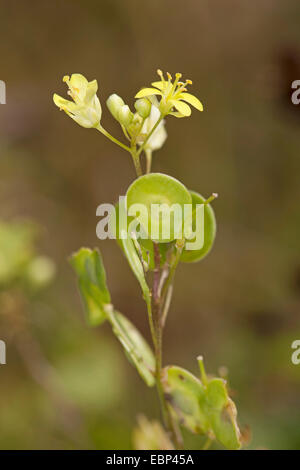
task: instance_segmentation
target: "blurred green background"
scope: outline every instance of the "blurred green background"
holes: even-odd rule
[[[96,207],[103,202],[115,202],[135,177],[129,156],[95,131],[82,128],[57,110],[52,101],[53,91],[66,96],[62,75],[78,72],[99,82],[99,94],[103,107],[103,126],[120,137],[118,126],[105,108],[105,99],[115,91],[131,104],[136,91],[156,78],[156,68],[173,73],[178,71],[194,81],[191,90],[204,103],[205,111],[201,114],[195,111],[189,119],[167,118],[167,143],[154,157],[153,171],[161,171],[178,178],[188,187],[206,195],[218,191],[219,199],[213,204],[219,225],[215,248],[203,262],[193,265],[180,265],[177,275],[175,293],[165,333],[164,364],[175,363],[197,373],[196,355],[203,354],[208,372],[217,373],[220,366],[226,365],[241,427],[251,427],[252,438],[248,448],[300,449],[300,367],[291,363],[291,341],[300,338],[300,275],[299,148],[300,112],[290,101],[290,82],[300,78],[300,5],[298,0],[278,0],[242,2],[237,0],[165,1],[70,0],[45,2],[35,1],[0,0],[0,36],[1,78],[7,85],[7,105],[0,105],[0,220],[30,219],[37,223],[40,233],[36,250],[56,262],[56,277],[47,288],[25,295],[16,288],[3,289],[0,316],[0,338],[7,343],[7,365],[0,367],[0,449],[64,448],[129,449],[132,445],[132,433],[138,413],[160,417],[155,391],[146,387],[126,359],[107,325],[90,330],[85,323],[74,275],[67,261],[68,255],[82,246],[99,246],[102,252],[114,304],[138,326],[145,336],[149,338],[145,307],[136,281],[115,241],[99,241],[96,237]],[[188,448],[201,448],[201,438],[187,436]]]

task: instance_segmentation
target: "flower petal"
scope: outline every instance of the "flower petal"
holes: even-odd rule
[[[72,102],[63,98],[55,93],[53,95],[53,100],[56,106],[57,106],[61,109],[67,108]]]
[[[168,115],[170,115],[174,116],[178,118],[180,118],[187,117],[179,112],[169,112]]]
[[[152,85],[153,86],[159,89],[159,90],[163,90],[165,86],[165,82],[161,81],[155,81],[157,82],[153,82]]]
[[[162,95],[161,91],[158,90],[154,88],[142,88],[135,96],[135,98],[141,98],[153,95]]]
[[[84,100],[86,93],[86,92],[88,85],[88,81],[83,75],[76,73],[74,75],[73,73],[69,82],[69,86],[72,91],[75,91],[75,97],[77,94],[80,100]]]
[[[185,103],[181,101],[177,100],[171,100],[170,103],[183,115],[187,117],[191,115],[191,108]]]
[[[179,99],[181,99],[187,102],[193,106],[200,111],[203,111],[203,106],[199,99],[197,98],[193,95],[189,93],[181,93],[179,97]]]
[[[98,85],[97,80],[92,80],[94,81],[89,82],[87,86],[85,98],[85,102],[89,102],[97,92],[98,90]]]

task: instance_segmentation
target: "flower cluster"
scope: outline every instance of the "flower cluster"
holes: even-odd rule
[[[106,102],[108,108],[114,118],[119,122],[125,137],[129,141],[129,145],[124,144],[107,132],[100,123],[102,115],[102,108],[97,94],[98,88],[97,80],[89,81],[82,75],[77,73],[64,77],[63,81],[68,85],[68,93],[73,101],[68,100],[56,94],[53,95],[54,103],[77,123],[86,128],[95,128],[121,147],[131,153],[138,175],[141,175],[140,159],[140,153],[145,152],[147,159],[147,172],[151,171],[151,156],[152,152],[160,149],[166,140],[167,134],[165,127],[165,116],[170,115],[177,117],[187,117],[191,115],[191,105],[201,112],[204,106],[195,96],[187,92],[187,86],[191,84],[191,80],[180,81],[181,73],[176,73],[174,83],[172,77],[168,72],[166,80],[162,72],[157,70],[161,80],[152,83],[152,88],[142,88],[135,96],[136,100],[134,104],[135,111],[131,110],[121,97],[116,94],[110,95]]]

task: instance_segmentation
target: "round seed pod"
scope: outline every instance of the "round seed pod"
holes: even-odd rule
[[[126,211],[124,201],[122,201],[121,204],[119,202],[115,204],[115,215],[112,224],[114,228],[112,232],[119,246],[123,251],[123,246],[119,231],[120,227],[120,212],[123,211],[123,215],[122,220],[126,222],[126,226],[121,228],[126,231],[129,237],[128,231],[129,225],[133,220],[133,217],[126,217]],[[140,250],[144,260],[148,265],[149,270],[153,270],[155,268],[154,257],[154,253],[153,242],[148,238],[145,239],[141,238],[137,238],[137,241],[140,246]],[[160,256],[160,263],[162,267],[166,261],[167,253],[170,248],[171,248],[172,244],[162,243],[164,244],[158,244],[159,248]]]
[[[188,250],[184,248],[181,256],[180,261],[188,263],[196,262],[201,260],[208,254],[211,249],[213,245],[216,234],[216,221],[213,209],[208,203],[204,207],[204,244],[202,248],[198,250]],[[196,204],[202,204],[205,202],[205,198],[201,195],[191,190],[190,192],[192,198],[193,210],[193,226],[195,225],[196,209]],[[195,239],[196,238],[189,240],[192,244]]]
[[[184,205],[192,203],[192,198],[186,187],[176,179],[167,175],[159,173],[150,173],[135,180],[127,190],[126,199],[126,207],[128,214],[137,217],[143,229],[151,240],[160,243],[168,243],[178,238],[178,233],[183,233]],[[178,222],[174,214],[180,212],[183,220]]]

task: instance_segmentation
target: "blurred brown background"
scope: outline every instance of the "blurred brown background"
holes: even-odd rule
[[[156,68],[173,73],[178,71],[194,81],[191,91],[203,101],[206,110],[201,114],[195,111],[190,119],[167,118],[168,141],[154,156],[153,171],[161,171],[177,177],[188,187],[208,196],[215,191],[221,196],[214,204],[218,223],[218,234],[213,252],[200,264],[179,266],[175,294],[166,330],[164,360],[197,371],[196,355],[203,353],[207,370],[215,373],[226,364],[242,427],[250,426],[253,436],[249,448],[300,449],[300,367],[291,363],[291,342],[300,338],[300,270],[299,153],[300,109],[290,102],[290,83],[300,77],[300,5],[298,0],[256,0],[245,2],[236,0],[164,1],[70,0],[34,1],[0,0],[0,36],[1,78],[7,85],[7,105],[0,105],[0,197],[1,219],[10,220],[20,216],[32,219],[42,227],[39,248],[57,262],[57,275],[53,284],[26,304],[26,316],[34,347],[26,361],[16,344],[13,331],[7,327],[6,312],[0,311],[0,339],[7,341],[7,366],[0,366],[0,448],[130,448],[137,412],[159,417],[155,392],[146,388],[126,359],[107,325],[94,330],[86,327],[73,273],[67,262],[69,254],[81,246],[99,246],[102,251],[114,304],[132,319],[149,339],[145,308],[136,281],[115,241],[99,241],[96,237],[96,207],[102,202],[115,202],[134,178],[134,171],[128,155],[95,131],[81,128],[56,109],[52,101],[53,91],[66,96],[62,76],[76,72],[98,79],[104,126],[120,138],[119,129],[104,105],[109,94],[116,92],[132,105],[135,92],[156,78]],[[189,448],[200,448],[200,438],[187,437]]]

